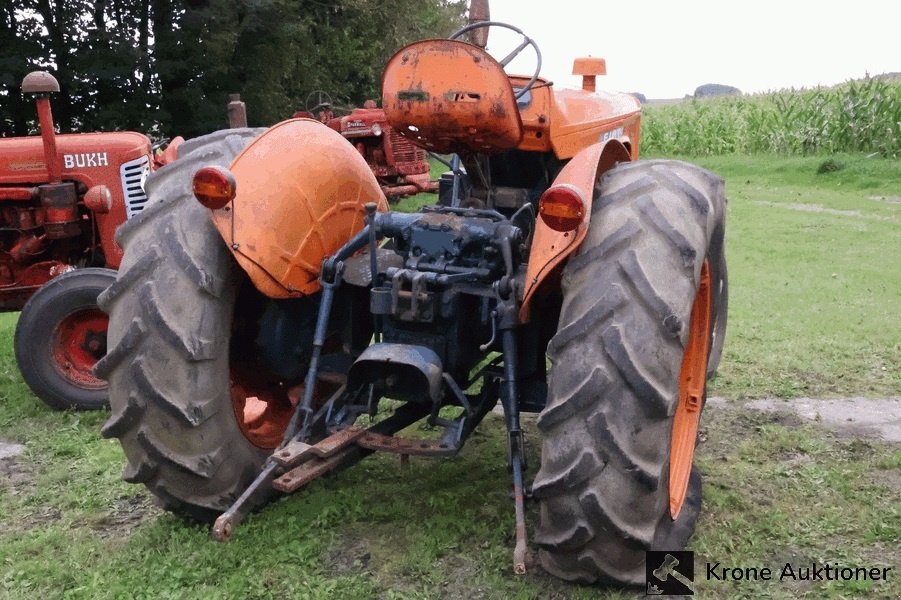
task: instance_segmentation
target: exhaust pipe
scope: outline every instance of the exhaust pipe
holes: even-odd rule
[[[234,93],[236,94],[228,94],[229,101],[227,105],[227,111],[229,126],[229,128],[247,128],[246,104],[240,100],[240,94]]]
[[[479,22],[490,21],[490,12],[488,0],[471,0],[467,25],[471,25]],[[487,45],[488,35],[488,28],[482,28],[469,33],[470,41],[473,45],[484,49]]]
[[[50,184],[58,184],[62,182],[62,164],[58,157],[56,147],[55,130],[49,98],[51,93],[58,93],[60,89],[57,81],[50,73],[43,71],[30,72],[23,80],[21,88],[23,93],[35,96],[37,108],[37,112],[43,144],[46,165],[48,171]]]

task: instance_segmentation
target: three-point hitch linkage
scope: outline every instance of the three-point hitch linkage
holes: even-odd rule
[[[291,493],[318,477],[344,469],[376,451],[396,453],[405,461],[410,455],[440,457],[455,456],[480,421],[500,401],[504,411],[516,518],[514,572],[525,573],[526,538],[523,473],[526,467],[519,413],[517,331],[521,294],[515,275],[534,215],[530,204],[509,219],[496,211],[437,206],[415,214],[377,213],[375,204],[367,204],[367,225],[321,266],[320,281],[322,290],[311,355],[302,395],[279,446],[269,456],[255,480],[214,524],[213,537],[226,542],[239,522],[273,490]],[[335,299],[347,275],[352,286],[369,285],[369,305],[375,342],[361,353],[336,391],[323,401],[316,399],[317,382],[322,381],[321,362]],[[458,321],[462,307],[477,306],[490,329],[490,340],[477,345],[481,355],[447,352],[421,344],[429,336],[413,335],[404,327],[430,325],[436,331],[442,319]],[[429,425],[443,427],[441,438],[431,440],[408,439],[393,435],[425,417]],[[405,402],[391,414],[365,429],[355,424],[360,415],[376,416],[379,400],[385,396]],[[439,410],[445,406],[458,406],[463,409],[456,419],[441,418]],[[387,247],[379,247],[380,240],[391,240]]]

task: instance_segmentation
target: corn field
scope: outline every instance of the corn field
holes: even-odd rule
[[[838,152],[876,153],[884,157],[901,157],[901,79],[868,78],[843,84],[835,87],[795,91],[784,91],[760,95],[688,100],[677,104],[643,107],[641,149],[643,154],[666,155],[717,155],[738,153],[827,154]]]

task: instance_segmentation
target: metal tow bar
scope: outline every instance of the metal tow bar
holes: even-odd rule
[[[214,539],[221,542],[229,541],[234,529],[249,512],[253,500],[257,494],[267,494],[270,487],[285,492],[290,492],[339,466],[341,462],[349,458],[346,448],[366,431],[357,427],[349,427],[312,445],[297,441],[292,441],[272,455],[261,472],[234,504],[225,512],[217,518],[211,532]],[[294,476],[294,471],[278,476],[285,468],[289,469],[308,460],[311,467],[303,478]]]
[[[515,333],[512,329],[503,329],[502,334],[502,345],[505,359],[504,370],[504,383],[501,400],[505,415],[508,437],[508,449],[513,481],[513,491],[515,515],[515,544],[513,556],[513,570],[516,575],[526,574],[527,536],[524,503],[524,446],[517,403],[516,376],[517,371]]]
[[[285,493],[293,492],[322,475],[339,471],[355,464],[375,451],[369,447],[369,440],[381,440],[425,417],[429,411],[428,405],[407,404],[398,408],[390,417],[366,429],[355,426],[348,427],[311,445],[294,439],[275,452],[268,460],[258,476],[232,506],[216,519],[211,534],[216,541],[225,542],[229,540],[235,528],[247,515],[254,504],[251,500],[269,492],[270,487]]]

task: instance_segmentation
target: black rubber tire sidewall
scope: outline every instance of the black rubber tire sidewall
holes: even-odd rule
[[[233,411],[230,386],[229,348],[236,297],[245,277],[210,219],[209,212],[192,198],[191,178],[198,167],[217,164],[225,167],[260,130],[225,130],[184,143],[179,159],[156,172],[147,182],[149,206],[116,233],[125,253],[117,282],[101,296],[101,305],[110,315],[109,352],[98,368],[109,379],[112,415],[101,431],[105,437],[118,437],[129,462],[123,477],[127,482],[144,484],[166,509],[199,521],[209,521],[230,506],[256,475],[269,452],[251,444],[241,432]]]
[[[86,268],[69,272],[54,278],[38,290],[23,307],[15,332],[14,346],[16,359],[24,380],[35,395],[51,408],[58,410],[95,410],[108,407],[108,392],[105,386],[101,389],[88,389],[65,377],[54,363],[52,348],[54,334],[58,325],[67,317],[81,310],[98,309],[97,296],[116,279],[116,271],[100,268]]]
[[[548,404],[537,421],[543,437],[542,464],[532,487],[540,502],[541,522],[535,537],[543,566],[551,573],[571,581],[643,585],[645,550],[679,550],[693,533],[701,502],[701,476],[692,468],[686,499],[675,521],[669,511],[669,462],[673,417],[678,399],[679,375],[703,259],[707,257],[713,282],[725,281],[723,242],[725,203],[722,178],[681,161],[639,161],[614,168],[603,176],[596,187],[590,230],[577,255],[569,260],[563,275],[563,303],[558,331],[547,348],[553,364],[549,376]],[[713,328],[725,329],[725,284],[712,294]]]

